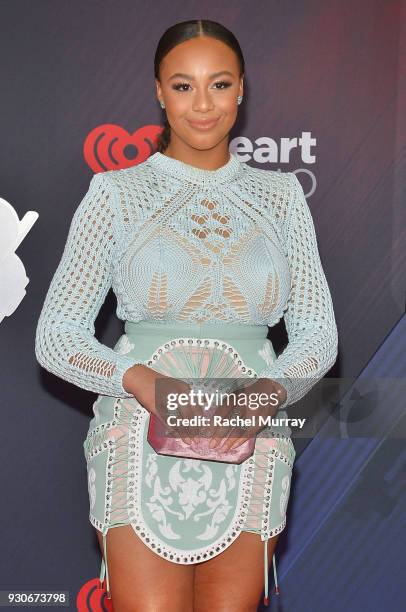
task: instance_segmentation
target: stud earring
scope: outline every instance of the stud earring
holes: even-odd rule
[[[163,108],[165,108],[165,104],[161,99],[160,102],[161,108],[165,109]]]
[[[238,96],[237,99],[237,103],[238,105],[241,104],[243,97],[244,96]]]

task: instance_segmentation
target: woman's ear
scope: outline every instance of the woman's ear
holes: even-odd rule
[[[158,79],[155,79],[156,89],[156,91],[158,102],[161,100],[162,100],[162,89],[160,83]]]
[[[239,90],[239,91],[238,95],[243,96],[244,94],[244,75],[242,75],[240,79]]]

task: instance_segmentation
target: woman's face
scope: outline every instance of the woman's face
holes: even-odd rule
[[[171,144],[179,139],[182,143],[199,150],[211,149],[225,139],[226,141],[237,115],[237,96],[243,95],[243,78],[239,76],[239,66],[237,57],[232,49],[220,41],[210,37],[202,36],[180,43],[167,54],[161,63],[160,70],[160,81],[156,80],[158,100],[164,100],[168,120],[171,127]],[[205,126],[194,122],[207,122],[215,120],[214,124]]]

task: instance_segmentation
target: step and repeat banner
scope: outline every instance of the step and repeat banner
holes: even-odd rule
[[[401,567],[404,548],[405,450],[400,424],[401,382],[405,380],[405,245],[406,5],[402,1],[364,0],[354,3],[338,0],[205,2],[116,0],[1,0],[0,5],[0,119],[2,142],[0,149],[0,290],[1,516],[0,589],[4,603],[7,592],[63,591],[69,595],[67,610],[111,609],[103,591],[97,589],[101,555],[94,530],[88,521],[89,495],[83,445],[96,396],[41,369],[34,354],[35,329],[48,286],[62,255],[72,217],[94,173],[134,166],[151,156],[165,116],[156,98],[153,60],[158,39],[169,26],[188,19],[203,18],[220,22],[236,35],[245,58],[244,98],[230,136],[230,150],[253,167],[297,174],[315,223],[320,255],[332,295],[339,334],[339,356],[328,376],[348,381],[346,412],[338,414],[346,439],[294,440],[297,453],[286,527],[278,542],[278,573],[284,612],[402,609]],[[116,296],[110,290],[97,318],[95,336],[111,348],[122,332],[124,323],[116,318]],[[377,438],[362,437],[362,419],[373,414],[390,418]],[[270,333],[277,346],[283,346],[285,331],[282,320]],[[383,398],[375,381],[391,379],[391,396]],[[363,376],[376,390],[362,393],[353,386]],[[269,609],[278,609],[273,596]]]

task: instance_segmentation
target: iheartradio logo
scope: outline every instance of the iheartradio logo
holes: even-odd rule
[[[112,599],[107,598],[107,592],[105,588],[105,581],[102,582],[103,586],[101,589],[99,578],[95,578],[86,582],[81,588],[77,595],[76,602],[77,612],[114,612],[114,609],[112,605]]]
[[[131,167],[146,160],[150,155],[156,151],[157,145],[157,139],[164,126],[156,125],[147,125],[142,127],[131,133],[120,126],[115,124],[102,124],[91,131],[84,142],[83,153],[85,160],[94,173]]]
[[[102,124],[91,131],[84,142],[83,153],[85,160],[94,173],[127,168],[138,164],[144,161],[157,150],[157,139],[162,130],[163,126],[153,124],[144,126],[131,133],[116,124]],[[302,161],[307,165],[316,163],[316,157],[311,148],[317,145],[317,141],[310,132],[302,132],[301,138],[280,138],[280,142],[268,137],[262,136],[253,141],[247,137],[237,136],[230,141],[229,148],[241,162],[248,162],[253,161],[261,165],[290,164],[290,156],[292,151],[299,149]],[[304,174],[309,177],[311,184],[310,190],[305,197],[311,196],[315,191],[317,182],[313,172],[306,166],[295,171],[295,175]]]

